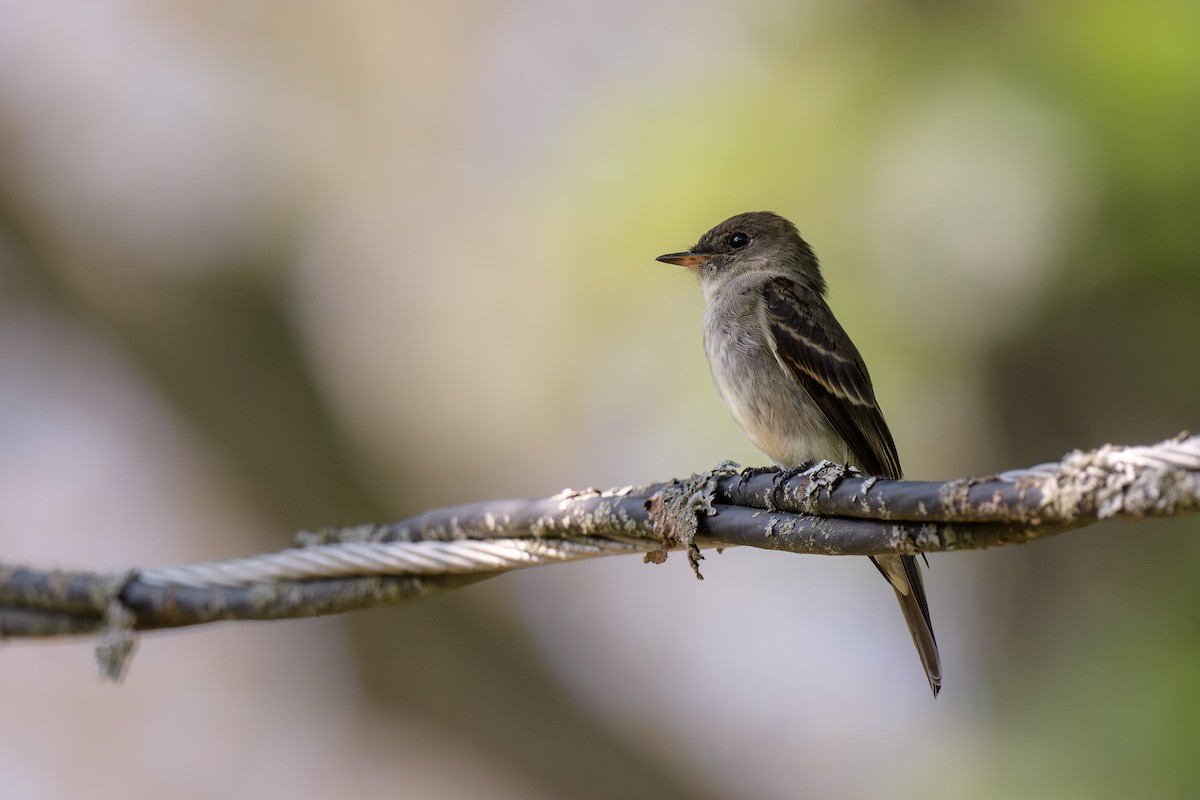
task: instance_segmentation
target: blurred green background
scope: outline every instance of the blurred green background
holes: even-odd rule
[[[701,293],[685,273],[653,262],[735,212],[770,208],[794,220],[823,258],[834,308],[865,355],[910,477],[946,478],[1023,466],[1103,443],[1151,443],[1200,424],[1200,4],[1164,2],[757,2],[217,3],[90,2],[0,3],[0,556],[10,560],[98,569],[232,556],[285,546],[295,529],[391,519],[439,505],[684,476],[727,458],[761,464],[712,391],[700,344]],[[1200,530],[1188,521],[1106,525],[1029,547],[933,557],[926,581],[947,671],[943,695],[933,703],[890,592],[866,562],[735,550],[709,557],[701,584],[678,557],[657,568],[622,559],[528,571],[414,605],[333,619],[233,626],[146,637],[121,689],[97,683],[85,644],[8,644],[0,654],[0,795],[7,797],[412,797],[1085,798],[1200,795]]]

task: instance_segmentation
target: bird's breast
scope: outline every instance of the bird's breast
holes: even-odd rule
[[[715,298],[706,311],[704,329],[706,355],[716,387],[733,418],[752,442],[778,465],[788,467],[812,460],[827,459],[840,462],[850,461],[848,449],[796,378],[779,363],[769,342],[770,335],[753,298],[735,297],[731,299]]]

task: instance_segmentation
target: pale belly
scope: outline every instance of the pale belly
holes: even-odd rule
[[[708,361],[717,389],[734,419],[751,441],[780,467],[791,467],[809,461],[824,459],[845,464],[852,459],[849,450],[802,387],[779,363],[764,339],[753,334],[753,327],[737,315],[726,315],[720,329],[716,328],[711,318],[706,320],[705,339]]]

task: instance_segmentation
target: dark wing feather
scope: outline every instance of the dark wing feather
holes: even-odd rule
[[[784,368],[794,376],[820,409],[830,424],[848,445],[854,457],[854,465],[870,475],[898,479],[902,475],[895,444],[877,403],[866,367],[857,349],[817,292],[797,282],[778,277],[767,282],[764,293],[766,319],[776,357]]]
[[[867,369],[855,346],[828,308],[820,292],[780,276],[767,282],[764,291],[764,309],[774,352],[781,365],[796,378],[852,452],[855,466],[869,474],[899,480],[901,469],[894,441],[875,399]],[[894,588],[935,697],[941,685],[940,660],[918,564],[912,555],[872,557],[873,563]]]

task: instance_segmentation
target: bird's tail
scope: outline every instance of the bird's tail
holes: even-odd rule
[[[941,666],[939,653],[931,622],[919,565],[914,556],[885,556],[871,557],[874,563],[894,589],[935,698],[941,687]]]

